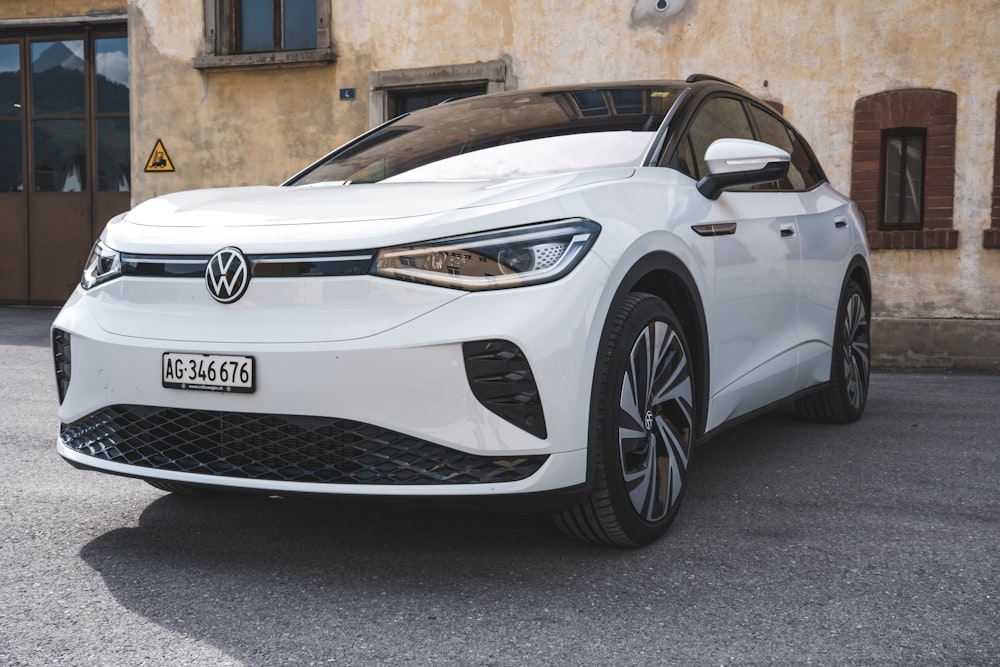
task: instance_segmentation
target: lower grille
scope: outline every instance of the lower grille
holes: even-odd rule
[[[153,469],[246,479],[338,484],[427,485],[511,482],[527,478],[539,469],[548,456],[488,457],[468,454],[375,426],[346,419],[191,410],[125,405],[110,406],[60,428],[63,443],[72,450],[107,461]]]

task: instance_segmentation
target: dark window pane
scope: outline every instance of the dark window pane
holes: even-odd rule
[[[598,90],[582,91],[571,94],[576,102],[582,116],[586,117],[597,116],[605,116],[611,114],[602,91]]]
[[[315,49],[317,44],[317,19],[316,0],[284,0],[284,50]]]
[[[35,177],[34,191],[47,192],[77,192],[85,190],[85,121],[81,120],[56,120],[36,121],[33,125]]]
[[[887,223],[898,223],[899,197],[899,191],[898,186],[901,175],[903,137],[887,137],[885,144],[885,187],[884,196],[886,204],[886,212],[885,219]]]
[[[259,52],[275,50],[274,35],[274,2],[279,0],[242,0],[240,4],[240,14],[238,18],[238,24],[240,32],[240,45],[239,50],[243,52]]]
[[[794,147],[783,122],[758,107],[752,106],[751,111],[760,136],[760,141],[777,147],[787,152],[791,156],[794,151]],[[800,191],[805,189],[805,181],[800,170],[793,160],[790,165],[787,177],[779,182],[754,186],[754,190],[768,190],[772,189],[787,190],[796,190]]]
[[[119,38],[101,39],[95,40],[96,52],[96,58],[97,88],[96,92],[98,112],[122,112],[127,113],[129,109],[129,74],[128,41],[126,37]]]
[[[629,89],[619,89],[612,91],[612,99],[614,103],[616,113],[621,114],[636,114],[643,113],[645,108],[644,99],[644,91],[639,88],[631,88]]]
[[[427,91],[399,92],[392,93],[390,97],[390,115],[393,117],[440,104],[446,101],[485,94],[486,90],[486,84],[469,87],[448,88],[434,89]]]
[[[20,49],[18,44],[0,44],[0,116],[18,116],[22,113],[20,73],[21,68],[20,61]]]
[[[792,164],[797,170],[801,176],[805,189],[810,189],[822,182],[825,178],[823,171],[807,149],[802,138],[792,130],[788,130],[793,146],[791,153],[791,160]]]
[[[901,132],[897,130],[884,136],[883,168],[883,224],[891,226],[918,226],[922,223],[923,169],[925,139],[922,132]]]
[[[922,193],[922,187],[921,178],[923,170],[923,142],[921,137],[909,137],[906,143],[904,156],[906,177],[903,182],[902,193],[902,220],[904,224],[919,224]]]
[[[35,115],[50,114],[84,113],[84,51],[82,39],[52,42],[36,42],[31,45],[33,102]]]
[[[0,122],[0,192],[13,192],[23,190],[22,151],[22,123],[16,122]]]
[[[98,190],[103,191],[130,191],[130,146],[129,121],[126,117],[97,120],[98,168]]]

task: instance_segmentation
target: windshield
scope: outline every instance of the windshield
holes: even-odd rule
[[[355,183],[474,180],[512,178],[614,166],[637,166],[681,88],[664,86],[625,86],[574,90],[513,93],[458,100],[403,116],[336,152],[288,184],[303,185],[328,182]]]

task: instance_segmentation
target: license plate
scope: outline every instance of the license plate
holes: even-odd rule
[[[165,352],[162,358],[162,386],[166,388],[232,393],[253,393],[255,389],[255,369],[254,358],[249,356],[202,354],[194,354]]]

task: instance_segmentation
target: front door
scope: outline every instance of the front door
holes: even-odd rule
[[[129,65],[127,40],[123,26],[114,28],[62,30],[8,35],[0,31],[0,303],[58,304],[66,299],[77,283],[87,253],[109,217],[130,207]]]

